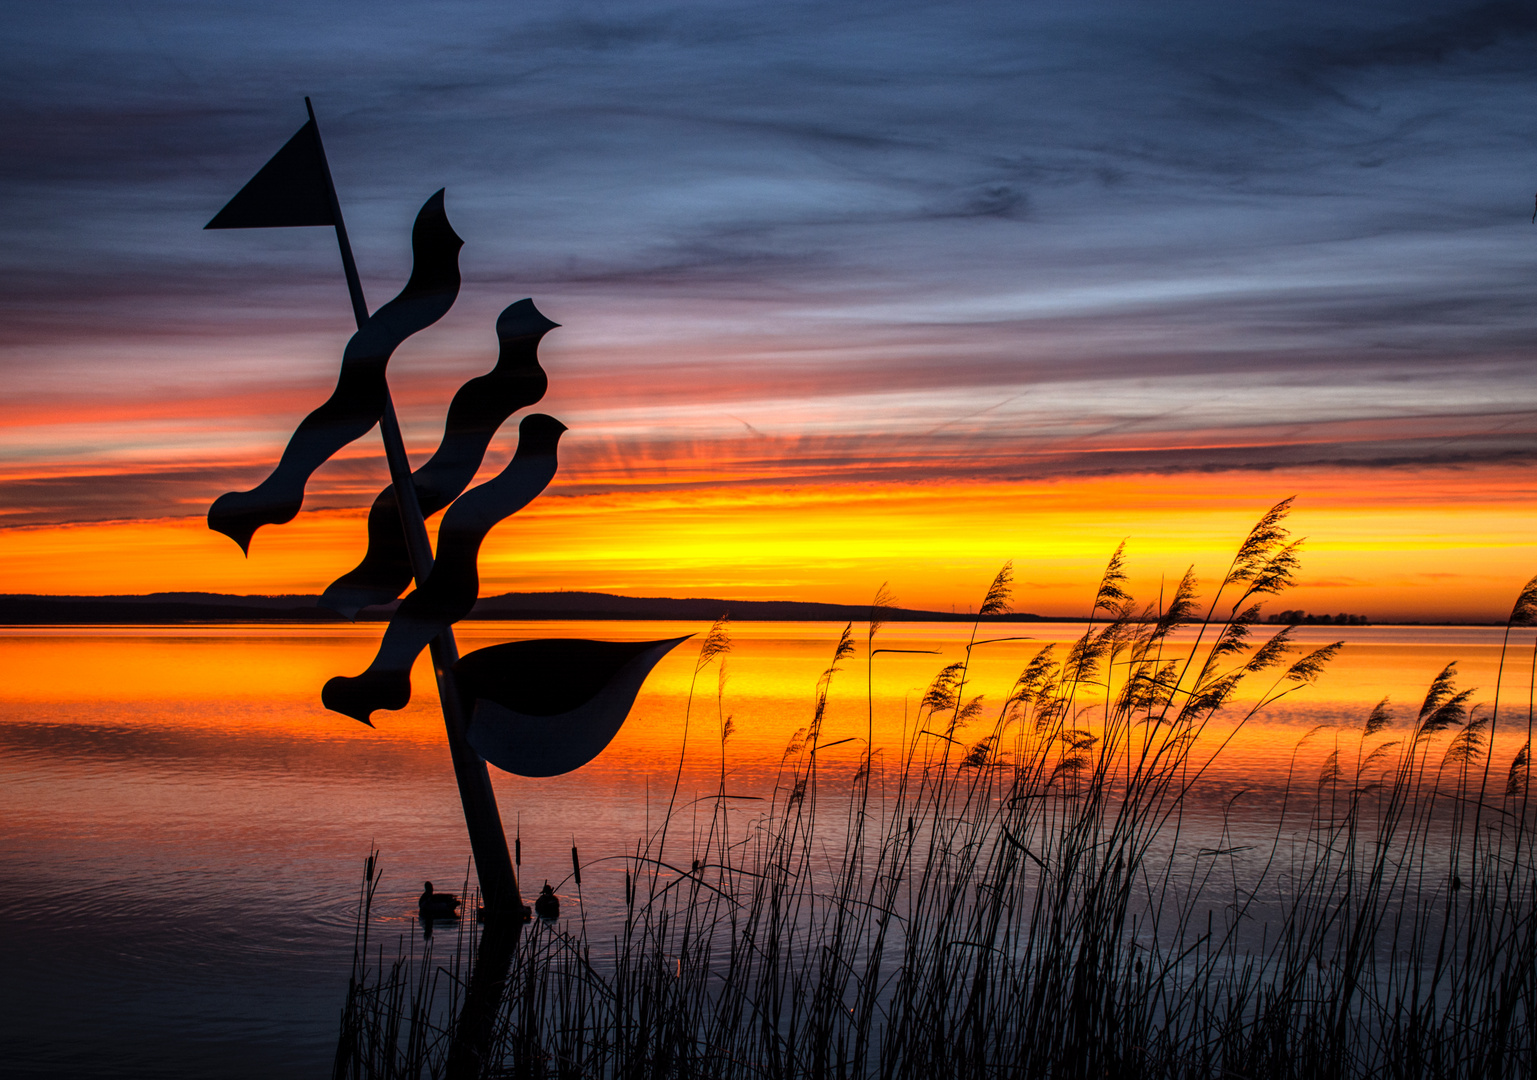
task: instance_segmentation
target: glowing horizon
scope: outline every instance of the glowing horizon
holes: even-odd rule
[[[481,593],[572,590],[639,596],[703,596],[737,600],[805,600],[861,604],[887,581],[904,607],[967,611],[1005,560],[1015,564],[1017,610],[1055,616],[1082,615],[1109,554],[1124,540],[1134,593],[1146,603],[1190,564],[1208,586],[1222,575],[1234,548],[1271,499],[1257,501],[1251,475],[1201,474],[1195,477],[1135,475],[1030,484],[697,486],[676,490],[547,495],[493,532],[481,555]],[[1336,470],[1265,477],[1273,495],[1300,493],[1289,525],[1305,541],[1298,589],[1271,600],[1268,609],[1363,614],[1377,621],[1499,621],[1532,571],[1529,537],[1533,516],[1522,500],[1524,480],[1520,468],[1376,474],[1371,501],[1361,498],[1358,476]],[[361,555],[363,510],[304,511],[294,523],[258,532],[249,558],[195,517],[0,529],[0,591],[81,595],[183,591],[267,594],[319,592]]]

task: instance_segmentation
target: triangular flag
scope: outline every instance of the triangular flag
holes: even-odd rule
[[[204,228],[213,229],[319,226],[335,225],[327,181],[327,171],[315,121],[311,119],[284,145]]]

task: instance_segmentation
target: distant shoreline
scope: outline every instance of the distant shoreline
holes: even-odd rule
[[[21,594],[0,595],[0,625],[123,624],[168,624],[222,622],[270,622],[336,624],[347,622],[339,615],[318,605],[316,595],[243,596],[209,593],[159,593],[140,596],[60,596]],[[788,601],[737,601],[709,598],[633,598],[601,593],[558,592],[550,593],[510,593],[478,600],[467,621],[634,620],[711,621],[728,614],[735,621],[865,621],[871,613],[870,606]],[[975,622],[977,617],[968,613],[886,608],[882,617],[889,622]],[[1069,622],[1078,620],[1019,613],[982,618],[987,623]],[[361,610],[357,621],[386,621],[399,602]]]
[[[209,593],[156,593],[144,595],[68,596],[33,594],[0,594],[0,626],[99,625],[163,625],[221,623],[251,623],[344,624],[342,616],[317,606],[318,596],[306,594],[264,596]],[[480,599],[466,621],[713,621],[726,613],[737,622],[865,622],[872,612],[869,606],[793,601],[739,601],[711,598],[627,597],[593,592],[552,592],[548,593],[509,593]],[[1026,612],[980,617],[972,613],[889,608],[881,613],[885,622],[1075,623],[1084,621],[1083,616],[1045,616]],[[1378,626],[1503,626],[1497,622],[1450,622],[1394,621],[1366,623]],[[358,622],[386,622],[399,602],[360,611]],[[1334,629],[1326,623],[1303,624]]]

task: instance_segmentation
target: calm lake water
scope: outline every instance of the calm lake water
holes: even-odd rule
[[[374,730],[322,709],[318,689],[329,676],[361,672],[372,657],[381,626],[16,628],[0,631],[0,1034],[6,1077],[327,1075],[346,986],[361,862],[373,844],[383,852],[376,941],[409,931],[422,879],[459,891],[470,855],[429,670],[417,667],[415,701],[401,713],[377,714]],[[817,678],[827,666],[842,626],[818,623],[735,624],[723,683],[715,665],[701,673],[688,706],[699,638],[683,645],[656,668],[619,737],[591,766],[565,777],[530,781],[491,770],[507,829],[521,834],[524,894],[555,882],[567,915],[601,914],[621,901],[623,866],[601,858],[626,852],[658,821],[675,784],[685,826],[696,798],[717,790],[723,767],[733,794],[770,794],[786,744],[810,719]],[[1247,812],[1262,821],[1290,767],[1306,774],[1387,695],[1410,718],[1434,675],[1458,660],[1459,684],[1492,699],[1503,631],[1483,628],[1301,628],[1302,644],[1348,643],[1323,680],[1271,705],[1235,737],[1207,774],[1212,806],[1248,788]],[[954,624],[888,624],[876,647],[934,652],[880,654],[869,674],[863,645],[834,678],[823,742],[850,739],[823,758],[829,785],[858,759],[871,724],[877,748],[899,741],[925,688],[942,665],[961,658],[971,628]],[[1000,702],[1026,660],[1047,641],[1069,642],[1082,628],[1069,623],[985,627],[984,637],[1029,636],[975,648],[971,690]],[[628,623],[469,624],[458,631],[462,650],[523,637],[661,638],[707,630],[702,624]],[[1506,708],[1519,697],[1524,734],[1530,631],[1501,693]],[[581,901],[566,883],[574,841],[586,866]],[[1496,739],[1496,768],[1503,768],[1517,749],[1514,734]],[[734,725],[722,762],[721,723]]]

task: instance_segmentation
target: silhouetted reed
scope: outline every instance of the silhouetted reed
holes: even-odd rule
[[[857,768],[826,784],[822,727],[830,686],[858,647],[847,627],[819,684],[810,721],[787,748],[771,803],[754,819],[732,812],[724,774],[730,723],[720,710],[722,785],[681,858],[673,813],[625,859],[625,906],[610,930],[588,933],[585,923],[530,924],[511,950],[506,990],[473,1064],[448,1060],[459,996],[472,976],[473,927],[450,965],[428,976],[428,959],[367,962],[367,897],[338,1058],[338,1076],[499,1075],[526,1077],[1381,1077],[1534,1075],[1533,1003],[1537,1000],[1537,866],[1529,801],[1531,693],[1518,710],[1527,745],[1509,762],[1492,762],[1495,727],[1513,724],[1499,700],[1475,709],[1448,665],[1407,723],[1394,723],[1384,702],[1358,723],[1316,776],[1289,772],[1265,842],[1255,847],[1232,838],[1226,809],[1203,797],[1203,776],[1250,717],[1318,676],[1340,644],[1299,651],[1289,627],[1253,643],[1262,600],[1289,587],[1298,562],[1279,504],[1252,529],[1202,614],[1191,573],[1156,607],[1134,604],[1117,550],[1095,596],[1089,627],[1067,649],[1040,648],[996,708],[972,691],[976,629],[962,656],[940,670],[900,740],[900,761],[885,761],[867,739]],[[1510,628],[1537,623],[1537,578],[1517,600]],[[1011,575],[1003,568],[981,611],[1007,610]],[[865,639],[866,663],[878,663],[881,592]],[[694,675],[730,645],[718,624]],[[1266,688],[1230,717],[1239,687],[1259,679]]]

